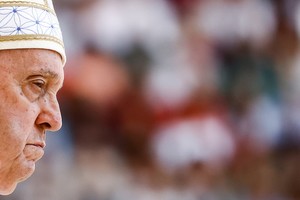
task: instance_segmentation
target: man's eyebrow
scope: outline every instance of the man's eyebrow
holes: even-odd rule
[[[41,69],[41,70],[34,71],[33,74],[37,75],[41,75],[52,78],[57,78],[59,77],[57,73],[55,72],[54,71]]]

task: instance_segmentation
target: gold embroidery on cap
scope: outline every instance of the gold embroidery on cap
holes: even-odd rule
[[[64,48],[64,46],[63,42],[55,37],[47,35],[16,35],[12,36],[1,36],[0,38],[0,42],[16,41],[27,40],[44,40],[53,41],[59,44]]]
[[[14,2],[29,3],[34,3],[46,6],[49,5],[47,0],[0,0],[0,2],[9,2],[16,3]]]
[[[35,3],[33,2],[17,1],[0,1],[0,7],[5,7],[12,6],[10,7],[18,6],[33,7],[45,10],[54,14],[55,15],[56,15],[54,10],[49,6],[47,0],[44,0],[44,4]]]

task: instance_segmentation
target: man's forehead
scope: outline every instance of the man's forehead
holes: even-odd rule
[[[49,51],[50,52],[39,53],[41,54],[35,54],[33,55],[34,59],[26,58],[29,59],[29,63],[24,62],[25,68],[29,66],[29,72],[33,74],[42,75],[49,78],[58,79],[63,79],[64,73],[63,66],[60,61],[60,57],[57,53]],[[51,52],[51,54],[47,53]]]
[[[16,69],[14,70],[22,72],[26,74],[30,73],[31,74],[38,74],[53,78],[62,78],[63,74],[63,66],[61,62],[61,58],[59,54],[55,52],[50,50],[40,49],[16,49],[12,50],[0,50],[0,65],[6,68],[11,68],[11,70]]]

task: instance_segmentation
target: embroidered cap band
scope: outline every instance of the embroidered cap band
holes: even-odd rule
[[[11,49],[39,48],[52,50],[58,52],[62,57],[63,65],[66,61],[66,56],[63,41],[62,35],[59,24],[53,5],[52,0],[0,0],[0,50]]]

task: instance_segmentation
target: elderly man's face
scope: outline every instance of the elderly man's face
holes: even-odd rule
[[[45,144],[45,131],[56,131],[60,129],[62,123],[60,111],[56,95],[59,90],[62,86],[64,76],[61,58],[58,54],[52,51],[39,49],[25,49],[23,50],[8,50],[0,51],[0,194],[5,195],[13,192],[18,182],[22,181],[29,177],[33,172],[35,168],[35,162],[43,156]]]

